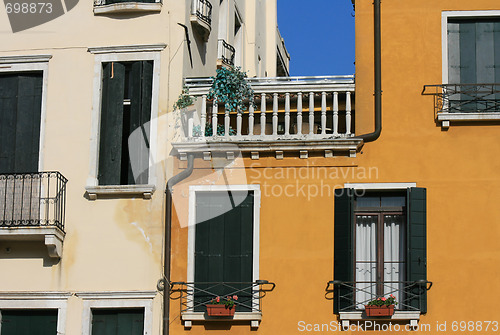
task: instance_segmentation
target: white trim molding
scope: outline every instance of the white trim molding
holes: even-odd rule
[[[417,186],[416,183],[345,183],[343,188],[350,188],[358,190],[399,190],[411,188]]]
[[[71,294],[72,293],[60,292],[0,292],[0,321],[1,319],[1,310],[18,309],[26,310],[31,309],[57,309],[57,334],[65,334],[66,326],[67,305],[67,301]]]
[[[111,186],[87,186],[86,189],[88,196],[90,200],[96,200],[100,196],[139,196],[145,199],[151,199],[153,194],[156,189],[156,185],[113,185]]]
[[[157,296],[157,291],[115,291],[111,292],[77,292],[75,295],[83,300],[82,331],[82,335],[91,335],[92,313],[92,309],[107,308],[144,308],[144,330],[143,335],[152,335],[153,322],[153,299]]]
[[[157,121],[159,109],[159,99],[160,53],[167,46],[164,44],[156,44],[152,45],[138,45],[89,48],[87,51],[95,55],[93,86],[93,98],[91,122],[89,174],[87,181],[86,189],[91,191],[90,199],[96,199],[98,194],[104,194],[117,196],[122,195],[143,193],[143,197],[147,199],[151,196],[154,190],[150,187],[156,184],[156,168],[154,162],[157,162],[158,151],[158,136]],[[101,104],[102,74],[102,63],[106,62],[131,61],[142,61],[145,60],[153,60],[153,68],[151,114],[149,124],[150,129],[149,150],[148,185],[135,185],[139,188],[135,190],[133,185],[111,185],[114,187],[103,187],[99,185],[97,177],[98,173]]]
[[[259,258],[260,236],[260,218],[261,196],[260,185],[194,185],[189,187],[188,243],[187,274],[187,282],[194,282],[195,264],[194,260],[196,228],[196,192],[213,192],[242,191],[253,192],[254,197],[253,220],[253,271],[252,278],[253,282],[259,280]],[[189,311],[181,313],[185,328],[190,328],[193,321],[217,321],[220,319],[207,317],[204,312],[198,312]],[[232,320],[251,321],[251,328],[257,328],[262,317],[262,313],[258,312],[236,312]],[[253,305],[258,307],[259,301],[256,296],[253,300]],[[188,303],[188,309],[193,306]]]
[[[366,321],[370,320],[391,321],[395,320],[398,321],[408,321],[410,328],[415,330],[418,326],[418,322],[420,318],[420,312],[416,311],[395,311],[392,316],[384,317],[370,317],[366,316],[363,311],[356,311],[352,312],[339,312],[341,322],[342,330],[348,330],[350,325],[350,321]]]

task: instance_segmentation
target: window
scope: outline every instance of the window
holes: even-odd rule
[[[106,62],[102,64],[102,89],[98,180],[100,185],[123,185],[148,184],[149,147],[147,142],[137,141],[131,135],[138,130],[145,138],[149,138],[149,123],[151,115],[152,82],[153,66],[153,61],[137,61],[133,62]]]
[[[2,335],[30,335],[34,334],[41,335],[55,335],[57,332],[57,327],[58,313],[57,309],[33,309],[29,310],[23,309],[20,310],[16,309],[11,310],[1,310],[1,328],[0,330]]]
[[[224,296],[236,294],[238,298],[236,313],[241,312],[259,312],[260,308],[258,300],[254,297],[255,282],[259,279],[258,260],[259,241],[258,239],[259,223],[260,191],[258,186],[244,185],[240,186],[190,186],[190,215],[189,238],[188,282],[194,282],[194,292],[190,292],[194,297],[187,307],[190,312],[204,312],[206,303],[216,296]]]
[[[92,309],[92,335],[119,335],[123,334],[132,335],[143,335],[144,331],[144,309],[142,308],[131,309],[123,308],[117,309]]]
[[[337,189],[335,195],[334,268],[334,279],[337,284],[334,293],[335,313],[363,310],[366,303],[380,296],[396,295],[399,310],[426,312],[426,189],[413,187],[402,191],[386,191],[368,192],[358,195],[353,188]]]
[[[47,55],[41,56],[28,56],[0,57],[0,173],[17,173],[38,172],[41,167],[42,155],[40,140],[43,136],[43,121],[45,117],[45,102],[48,62],[51,56]]]
[[[443,128],[448,128],[451,122],[471,121],[484,122],[500,120],[500,11],[496,10],[488,11],[442,11],[442,60],[443,66],[442,85],[425,85],[423,95],[435,95],[435,104],[436,118]]]
[[[155,189],[155,165],[157,154],[157,128],[159,79],[160,59],[160,51],[166,47],[163,43],[156,45],[147,45],[89,48],[89,52],[95,54],[94,81],[91,136],[90,147],[90,169],[86,188],[89,199],[94,200],[99,196],[133,196],[140,195],[149,200]]]
[[[133,335],[146,335],[153,334],[153,324],[152,320],[153,312],[153,300],[157,295],[157,291],[110,291],[106,292],[77,292],[75,295],[83,300],[82,328],[81,335],[120,335],[124,334]]]

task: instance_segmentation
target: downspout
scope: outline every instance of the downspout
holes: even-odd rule
[[[380,136],[382,128],[382,118],[381,114],[382,110],[381,97],[382,97],[381,80],[381,0],[374,0],[374,98],[375,120],[375,130],[374,132],[358,136],[356,137],[361,139],[365,142],[375,141]]]
[[[169,179],[167,183],[165,192],[166,194],[165,230],[164,266],[163,291],[163,335],[169,335],[169,328],[170,320],[169,316],[170,312],[170,279],[171,257],[171,238],[172,216],[172,187],[179,182],[187,178],[192,174],[194,165],[194,154],[188,154],[188,163],[187,168]]]

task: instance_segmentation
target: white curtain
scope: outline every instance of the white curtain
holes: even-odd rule
[[[364,309],[364,305],[376,297],[376,228],[377,216],[367,215],[360,215],[356,217],[356,262],[355,274],[356,288],[356,305],[357,309]],[[358,283],[360,282],[371,282],[369,283]]]
[[[396,301],[399,303],[395,308],[402,308],[401,301],[404,299],[403,294],[404,284],[400,283],[387,283],[390,282],[400,282],[404,281],[404,267],[405,251],[404,238],[402,238],[403,230],[403,215],[384,215],[384,283],[384,296],[388,297],[391,293],[396,297]]]

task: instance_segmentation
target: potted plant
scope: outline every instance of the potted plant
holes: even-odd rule
[[[238,298],[235,294],[232,296],[228,296],[224,298],[218,297],[211,300],[209,304],[206,305],[207,309],[207,314],[210,316],[234,316],[235,310],[236,309],[235,302]]]
[[[178,98],[176,102],[174,103],[173,108],[181,112],[180,119],[185,136],[190,136],[189,132],[193,127],[193,115],[195,111],[194,104],[196,98],[190,95],[188,87],[184,86],[181,93]]]
[[[378,297],[378,298],[369,302],[365,307],[365,311],[367,316],[392,316],[394,313],[394,308],[397,304],[396,299],[394,295],[390,294],[389,298],[382,297]]]
[[[218,105],[224,105],[226,112],[232,113],[233,112],[243,111],[246,109],[245,102],[248,101],[253,104],[254,91],[246,80],[247,74],[242,71],[240,67],[223,67],[216,70],[216,75],[212,79],[212,85],[209,90],[207,98],[213,101],[217,101]],[[224,134],[224,127],[222,127],[222,134],[219,131],[219,125],[214,135],[225,135]],[[229,135],[234,135],[235,131],[230,126]]]

